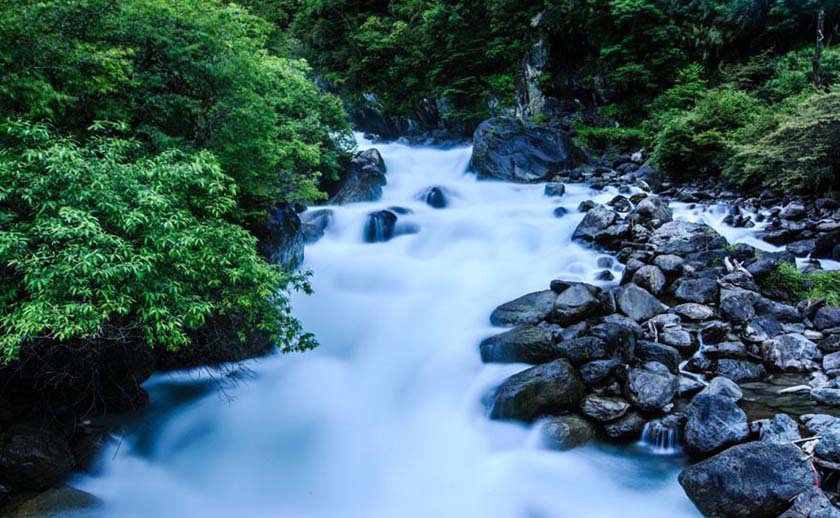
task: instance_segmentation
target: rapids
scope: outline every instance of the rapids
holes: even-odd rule
[[[594,191],[582,184],[569,184],[563,198],[545,197],[542,185],[519,185],[478,180],[467,171],[471,148],[438,149],[394,144],[377,145],[387,163],[387,183],[381,201],[336,207],[325,237],[307,248],[304,267],[313,271],[314,296],[294,296],[295,313],[322,345],[305,354],[275,355],[248,363],[245,372],[223,379],[221,385],[208,373],[190,372],[154,376],[146,385],[151,395],[151,407],[130,421],[102,457],[96,474],[77,476],[71,483],[105,501],[93,515],[127,517],[242,516],[412,517],[449,516],[512,517],[677,517],[698,515],[675,479],[684,460],[678,455],[662,456],[636,445],[621,447],[596,445],[565,452],[551,451],[540,444],[539,423],[529,426],[487,420],[484,403],[488,393],[506,377],[527,367],[523,365],[484,365],[478,355],[478,341],[496,332],[487,319],[494,306],[530,291],[545,289],[552,278],[597,282],[599,258],[607,256],[572,242],[570,236],[583,215],[575,209],[586,198],[605,203],[618,191]],[[420,230],[385,242],[364,242],[366,214],[391,207],[410,209],[397,222]],[[723,210],[702,211],[675,204],[675,218],[708,221],[731,239],[754,243],[753,230],[723,229]],[[449,196],[446,209],[428,206],[420,195],[437,185]],[[552,216],[558,205],[569,210],[562,218]]]

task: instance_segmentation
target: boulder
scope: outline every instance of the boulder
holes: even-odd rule
[[[596,431],[595,427],[585,419],[575,415],[567,415],[549,418],[543,425],[541,430],[544,442],[549,448],[560,450],[568,450],[587,443],[594,439]]]
[[[817,487],[813,487],[797,496],[792,505],[788,510],[781,514],[778,518],[840,518],[840,510],[832,504],[830,500],[824,492]]]
[[[636,345],[636,356],[644,362],[654,361],[665,365],[671,373],[678,374],[681,357],[678,351],[673,347],[664,344],[643,340],[639,340]]]
[[[715,375],[724,377],[732,380],[738,383],[748,381],[754,381],[762,379],[766,375],[766,371],[762,365],[751,362],[747,360],[729,359],[721,359],[716,361],[713,370]]]
[[[727,378],[718,376],[712,379],[708,386],[707,386],[699,393],[704,394],[718,395],[730,398],[735,402],[739,401],[744,396],[739,386],[731,380]]]
[[[765,342],[761,346],[761,350],[764,361],[781,371],[792,372],[809,372],[819,369],[818,362],[822,356],[816,344],[806,338],[802,334],[791,333],[774,338]]]
[[[700,351],[708,358],[713,359],[729,358],[742,359],[747,357],[747,351],[745,345],[741,342],[730,341],[732,342],[721,342],[703,346]]]
[[[757,293],[739,288],[723,289],[720,294],[720,299],[719,310],[725,320],[738,324],[742,324],[747,322],[755,316],[755,304],[760,297]]]
[[[666,278],[664,274],[657,266],[651,265],[645,265],[637,270],[633,275],[633,283],[641,287],[654,295],[657,295],[662,292],[666,284]]]
[[[87,516],[94,515],[93,511],[100,510],[104,505],[103,501],[91,494],[66,485],[61,485],[19,502],[13,503],[8,507],[3,509],[7,518],[64,518],[68,516]]]
[[[311,244],[316,242],[323,237],[327,228],[333,217],[333,211],[330,209],[320,209],[307,211],[300,215],[302,225],[303,239],[305,244]]]
[[[687,320],[700,321],[704,321],[714,317],[715,313],[713,309],[709,306],[697,303],[684,303],[671,308],[671,312]]]
[[[382,242],[390,240],[395,234],[395,229],[398,217],[395,213],[389,210],[381,210],[368,214],[363,233],[364,242],[371,243]]]
[[[526,122],[513,117],[504,116],[487,119],[479,125],[474,133],[471,166],[477,173],[479,178],[489,178],[513,182],[531,183],[546,180],[559,171],[573,166],[574,147],[570,135],[560,128]]]
[[[840,327],[840,307],[836,307],[824,306],[818,310],[814,319],[814,325],[818,330],[822,330]]]
[[[566,359],[561,359],[525,370],[508,378],[496,391],[490,414],[492,418],[531,421],[537,417],[559,411],[576,409],[585,394],[585,387],[572,365]]]
[[[599,422],[606,422],[615,420],[625,415],[631,407],[627,401],[618,397],[611,397],[594,394],[590,394],[584,398],[581,404],[581,410],[583,414]]]
[[[831,462],[840,463],[840,428],[836,427],[826,427],[820,435],[820,438],[814,450],[815,454],[820,457]]]
[[[628,215],[628,220],[647,224],[652,223],[656,224],[652,226],[658,226],[673,220],[671,209],[668,206],[668,202],[658,196],[650,195],[639,201],[635,208]]]
[[[542,325],[521,325],[503,333],[484,339],[480,345],[480,351],[483,362],[520,363],[529,363],[533,364],[551,361],[560,357],[557,349],[554,344],[554,333],[551,327]]]
[[[0,438],[0,480],[19,490],[43,491],[57,484],[71,472],[75,463],[73,453],[66,438],[61,434],[49,429],[27,424],[17,424],[10,427]]]
[[[631,410],[622,417],[616,420],[604,424],[604,432],[610,438],[616,440],[635,440],[639,438],[645,426],[645,420],[637,411]]]
[[[665,254],[656,256],[653,264],[660,268],[667,276],[678,276],[683,270],[684,259],[682,257],[675,255]]]
[[[688,496],[703,514],[710,516],[740,517],[777,516],[788,508],[792,499],[801,493],[815,487],[815,475],[808,457],[795,445],[756,441],[733,447],[711,458],[688,467],[679,476],[679,481]]]
[[[598,205],[587,212],[580,224],[576,228],[571,239],[578,239],[590,242],[595,241],[597,235],[611,226],[616,220],[618,216],[615,212],[602,205]]]
[[[810,392],[811,398],[819,403],[824,404],[829,406],[840,407],[840,389],[834,388],[813,388]]]
[[[726,245],[726,240],[712,228],[707,225],[682,221],[672,221],[661,226],[651,234],[649,242],[658,254],[671,254],[681,256],[708,250],[721,248]]]
[[[793,220],[798,220],[803,218],[807,215],[807,211],[805,207],[801,203],[797,202],[792,202],[783,207],[779,215],[782,219]]]
[[[637,341],[636,338],[636,333],[633,327],[622,322],[606,321],[593,327],[589,331],[590,335],[598,338],[604,342],[608,356],[612,358],[616,358],[624,362],[628,362],[633,358]]]
[[[260,227],[254,232],[258,239],[258,249],[261,255],[267,259],[270,263],[278,265],[286,271],[291,271],[297,268],[302,264],[304,257],[304,236],[301,219],[290,204],[280,204],[271,209],[268,216]]]
[[[760,432],[760,440],[769,442],[780,443],[789,443],[801,439],[798,425],[791,417],[783,413],[779,413],[762,426]]]
[[[678,281],[677,288],[675,292],[676,298],[682,301],[697,303],[699,304],[712,303],[716,301],[718,293],[718,287],[717,283],[714,279],[703,277],[691,279],[685,278]]]
[[[595,316],[599,309],[600,305],[599,301],[590,288],[583,284],[575,283],[562,290],[555,299],[553,311],[553,320],[557,323],[564,326],[568,326],[589,318]]]
[[[673,399],[679,388],[679,379],[670,372],[667,367],[657,362],[647,362],[643,368],[634,368],[629,371],[625,391],[626,398],[637,408],[645,412],[661,412]]]
[[[554,308],[557,297],[556,293],[550,290],[530,293],[502,305],[498,307],[491,313],[490,320],[493,325],[500,326],[512,326],[524,324],[536,324],[550,316]]]
[[[545,184],[544,193],[546,196],[553,197],[559,197],[565,195],[565,185],[560,182],[549,182]]]
[[[621,361],[614,359],[598,360],[587,363],[580,368],[580,375],[585,384],[591,386],[598,385],[609,379],[611,375],[621,367]]]
[[[443,187],[435,186],[420,193],[418,197],[428,205],[433,208],[440,209],[446,208],[448,205],[448,196],[446,191]]]
[[[372,148],[356,154],[351,163],[350,169],[341,181],[338,189],[331,199],[330,203],[340,205],[350,203],[376,201],[382,196],[382,188],[387,182],[385,175],[386,171],[385,163],[378,150]]]
[[[604,341],[594,336],[587,336],[559,342],[556,347],[560,356],[567,359],[575,366],[579,366],[592,361],[603,359],[607,357],[607,347]]]
[[[749,428],[747,418],[745,414],[731,397],[718,394],[706,394],[700,393],[693,398],[686,411],[688,419],[685,430],[685,445],[686,451],[695,456],[704,457],[711,455],[728,447],[746,441],[749,435]]]
[[[635,284],[630,283],[624,286],[619,291],[616,300],[619,309],[626,315],[637,322],[645,321],[656,315],[667,311],[668,307],[661,302],[648,292]]]

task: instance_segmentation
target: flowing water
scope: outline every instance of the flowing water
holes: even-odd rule
[[[466,171],[470,154],[468,146],[445,150],[389,144],[379,146],[388,167],[388,184],[380,201],[332,208],[335,216],[323,239],[307,248],[304,267],[313,270],[314,296],[295,296],[296,315],[320,339],[321,347],[305,354],[277,355],[250,363],[248,379],[218,385],[208,374],[184,373],[156,376],[146,384],[153,400],[148,410],[128,424],[124,435],[104,455],[97,474],[77,478],[73,484],[105,500],[95,515],[120,517],[249,516],[427,517],[434,516],[526,517],[680,517],[698,514],[676,482],[681,457],[656,455],[641,447],[590,446],[566,452],[552,451],[541,445],[539,427],[487,420],[484,404],[488,393],[508,376],[528,366],[481,364],[478,341],[500,330],[491,327],[487,319],[494,306],[530,291],[545,289],[553,277],[595,283],[606,256],[572,242],[570,236],[583,215],[575,210],[582,200],[609,201],[617,191],[596,191],[573,183],[562,198],[544,197],[543,186],[480,181]],[[364,242],[366,214],[393,206],[410,210],[398,222],[418,232],[375,243]],[[723,214],[679,207],[676,216],[720,225]],[[448,207],[438,210],[423,203],[421,194],[434,185],[448,194]],[[749,239],[752,231],[729,230],[731,238]],[[569,209],[565,217],[552,216],[557,205]]]

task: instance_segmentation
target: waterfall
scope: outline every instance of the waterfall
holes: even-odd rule
[[[640,444],[654,453],[668,455],[676,454],[681,452],[682,428],[679,423],[667,421],[667,418],[649,421],[645,424],[640,441]]]

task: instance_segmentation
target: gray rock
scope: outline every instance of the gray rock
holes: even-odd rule
[[[808,457],[795,445],[757,441],[733,447],[711,458],[688,467],[679,476],[679,481],[688,496],[705,516],[735,517],[777,516],[788,508],[792,499],[801,493],[814,487],[815,477]]]
[[[802,316],[798,310],[792,306],[771,300],[765,297],[759,297],[754,304],[756,314],[759,315],[770,317],[779,322],[794,323],[802,321]]]
[[[480,124],[474,134],[471,165],[477,172],[479,178],[490,178],[514,182],[532,183],[548,179],[557,172],[572,166],[574,146],[568,133],[558,128],[526,122],[516,118],[504,116],[488,119]]]
[[[539,416],[559,411],[576,409],[580,401],[585,396],[585,386],[572,366],[565,358],[531,368],[512,376],[503,382],[496,392],[490,414],[492,418],[530,421]]]
[[[762,344],[761,350],[764,361],[772,365],[779,370],[789,372],[807,372],[819,369],[818,362],[821,358],[821,353],[815,344],[800,334],[785,334],[777,337]]]
[[[718,286],[716,281],[709,278],[702,277],[693,279],[682,279],[678,284],[675,294],[676,298],[683,301],[698,303],[711,303],[716,300],[718,292]]]
[[[664,274],[657,266],[649,265],[645,265],[637,270],[633,276],[633,282],[654,295],[658,294],[664,289],[666,282],[666,278]]]
[[[554,344],[554,334],[549,326],[522,325],[500,334],[489,337],[482,341],[480,345],[481,358],[483,362],[524,363],[542,363],[560,358],[560,354]]]
[[[652,233],[649,242],[655,249],[658,254],[670,254],[682,256],[707,250],[721,248],[726,245],[726,240],[712,228],[707,225],[682,221],[673,221],[664,224]]]
[[[694,344],[690,333],[681,327],[672,328],[667,328],[659,334],[659,338],[662,343],[673,347],[685,353],[690,352],[693,348]]]
[[[565,184],[558,182],[549,182],[545,184],[544,195],[551,197],[559,197],[565,195]]]
[[[612,374],[621,366],[621,362],[615,359],[597,360],[583,365],[580,369],[580,375],[585,384],[591,386],[600,384],[609,379]]]
[[[840,428],[836,427],[827,427],[821,433],[819,441],[814,450],[815,454],[820,457],[831,462],[840,462]]]
[[[576,415],[566,415],[557,417],[550,418],[542,425],[542,433],[546,446],[559,450],[568,450],[590,442],[596,436],[596,430],[594,426],[586,420]]]
[[[779,518],[840,518],[840,511],[831,502],[825,493],[817,487],[813,487],[797,496],[792,506],[786,511],[779,516]]]
[[[811,398],[819,403],[831,406],[840,407],[840,389],[834,388],[815,388],[810,391]]]
[[[715,314],[713,309],[709,306],[697,303],[685,303],[672,307],[670,311],[685,319],[695,321],[704,321],[714,317]]]
[[[782,334],[783,328],[775,318],[769,315],[758,316],[749,321],[744,327],[741,334],[744,339],[753,343],[761,343]]]
[[[783,219],[794,220],[798,220],[804,218],[807,214],[806,208],[801,203],[797,202],[792,202],[787,205],[783,207],[779,215]]]
[[[535,324],[549,317],[554,309],[557,296],[552,290],[545,290],[543,291],[530,293],[500,306],[495,309],[490,316],[490,320],[493,325],[500,326],[512,326],[524,324]]]
[[[629,362],[633,358],[637,341],[635,329],[630,325],[623,322],[604,322],[589,329],[589,334],[603,341],[606,345],[606,350],[609,357],[616,358],[625,362]]]
[[[635,221],[644,223],[653,222],[658,222],[659,225],[669,222],[673,220],[671,209],[668,206],[668,202],[658,196],[653,195],[649,195],[638,202],[635,208],[630,213],[627,218],[631,221]]]
[[[666,275],[673,276],[679,275],[682,271],[684,261],[682,257],[675,255],[663,254],[665,255],[658,255],[654,260],[654,265],[658,266]]]
[[[814,319],[814,325],[818,330],[822,330],[840,327],[840,307],[835,307],[825,306],[818,310]]]
[[[840,427],[840,418],[825,414],[805,414],[800,417],[800,419],[810,434],[821,434],[826,429],[830,427]]]
[[[619,292],[616,302],[620,310],[626,315],[637,322],[647,320],[656,315],[666,311],[668,307],[662,303],[648,292],[636,285],[631,283],[622,287]]]
[[[749,428],[747,418],[745,414],[731,397],[721,395],[707,394],[700,393],[693,398],[686,411],[688,418],[685,431],[685,445],[686,451],[695,456],[703,457],[711,455],[728,447],[746,441],[749,435]]]
[[[599,309],[600,305],[599,301],[589,288],[585,285],[579,283],[571,285],[560,293],[555,299],[553,315],[553,320],[559,324],[565,326],[571,325],[596,315]]]
[[[602,396],[595,394],[590,394],[583,399],[581,406],[581,410],[583,414],[599,422],[606,422],[615,420],[625,415],[630,408],[630,404],[622,398],[614,397]]]
[[[748,381],[754,381],[762,379],[766,374],[766,370],[762,365],[751,362],[747,360],[727,359],[716,360],[713,370],[716,375],[726,377],[738,383]]]
[[[710,321],[698,331],[698,335],[703,344],[714,344],[725,341],[730,331],[730,326],[720,321]]]
[[[647,362],[643,368],[636,368],[629,371],[625,391],[627,399],[637,408],[646,412],[661,412],[673,399],[679,388],[679,381],[677,377],[670,373],[665,366],[657,362]]]
[[[258,243],[259,253],[272,264],[279,265],[283,270],[292,271],[296,269],[302,264],[304,257],[304,234],[300,218],[292,206],[288,204],[280,204],[271,209],[258,232],[261,237]]]
[[[343,205],[348,203],[374,201],[379,199],[382,194],[382,188],[387,182],[385,175],[386,171],[385,163],[378,150],[372,148],[356,154],[351,163],[350,169],[342,181],[336,193],[330,201],[333,204]]]
[[[595,241],[597,235],[611,226],[616,220],[618,216],[615,212],[602,205],[598,205],[586,213],[586,215],[573,233],[572,238],[591,242]]]
[[[325,231],[332,219],[334,212],[330,209],[321,209],[303,212],[300,217],[302,224],[303,239],[306,244],[311,244],[316,242],[324,236]]]
[[[60,485],[19,502],[15,502],[3,509],[7,518],[64,518],[68,516],[89,516],[95,510],[102,507],[104,502],[91,494],[66,485]]]
[[[636,343],[636,356],[643,361],[656,361],[666,366],[671,373],[678,374],[679,370],[679,364],[681,360],[679,352],[673,347],[659,343],[642,340]]]
[[[834,352],[824,356],[822,364],[823,366],[823,370],[828,374],[834,376],[840,375],[840,352]]]
[[[678,396],[683,397],[693,395],[701,391],[705,386],[703,383],[695,379],[684,376],[680,376],[679,379],[680,387],[679,385]]]
[[[760,296],[754,292],[737,288],[732,289],[726,289],[721,291],[719,309],[723,317],[728,321],[739,324],[745,323],[752,319],[755,315],[755,310],[754,305]]]
[[[603,359],[607,357],[607,344],[602,340],[593,336],[588,336],[569,340],[565,340],[557,344],[557,349],[560,356],[567,359],[575,366],[579,366],[592,361]]]
[[[722,377],[716,377],[699,393],[704,394],[719,395],[727,397],[736,402],[742,399],[743,393],[738,385],[730,379]]]
[[[388,241],[395,236],[396,225],[398,217],[395,213],[389,210],[381,210],[368,214],[363,233],[365,242],[372,243]]]
[[[787,414],[780,413],[768,421],[766,425],[762,426],[760,433],[760,440],[765,441],[779,443],[789,443],[801,439],[797,423]]]
[[[75,464],[73,453],[65,437],[57,432],[41,427],[24,424],[17,424],[10,427],[0,438],[0,480],[19,490],[43,491],[58,483],[71,472]]]
[[[621,418],[604,424],[604,432],[610,438],[616,440],[638,439],[644,428],[645,420],[638,412],[631,410]]]
[[[707,357],[711,359],[731,358],[740,359],[746,358],[747,352],[745,345],[740,342],[733,342],[721,342],[716,344],[706,345],[701,348],[701,352]]]

